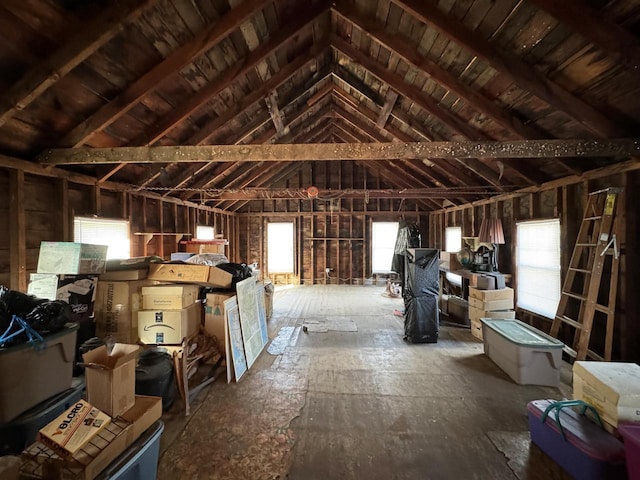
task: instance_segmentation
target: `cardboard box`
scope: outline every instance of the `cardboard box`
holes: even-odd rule
[[[136,359],[140,346],[116,343],[113,347],[110,355],[105,345],[83,354],[83,360],[86,365],[85,374],[87,389],[87,398],[89,402],[112,417],[116,417],[131,408],[135,402],[135,375]]]
[[[189,307],[179,310],[142,310],[138,312],[138,331],[141,342],[148,344],[180,344],[185,337],[189,337],[198,332],[202,321],[202,303],[197,303]]]
[[[159,285],[142,287],[143,310],[148,310],[159,309],[166,310],[177,310],[185,308],[194,304],[198,299],[200,287],[196,285]]]
[[[469,305],[475,308],[480,309],[491,312],[493,311],[514,309],[514,303],[513,298],[509,299],[491,300],[484,301],[473,297],[469,295],[468,302],[469,300]]]
[[[94,406],[82,400],[78,401],[45,427],[39,430],[37,439],[64,458],[70,458],[110,423],[111,418]]]
[[[156,285],[155,281],[141,280],[143,281],[122,282],[100,281],[97,290],[95,307],[96,329],[96,335],[101,338],[108,337],[115,342],[132,344],[138,342],[138,335],[137,312],[142,309],[141,289],[145,286]]]
[[[206,295],[206,301],[204,311],[204,330],[208,333],[216,338],[220,342],[220,346],[224,347],[225,333],[225,314],[224,301],[234,296],[234,292],[228,293],[212,293]]]
[[[30,281],[28,287],[28,293],[37,297],[50,300],[59,300],[64,301],[71,306],[73,314],[72,321],[79,321],[85,318],[89,318],[93,315],[98,279],[98,275],[84,275],[48,274],[35,273],[30,275]]]
[[[161,397],[136,396],[134,406],[119,417],[113,420],[105,429],[105,434],[99,442],[91,442],[73,456],[72,460],[64,462],[52,451],[46,448],[39,443],[35,443],[23,452],[23,471],[37,473],[42,478],[93,480],[115,460],[149,428],[162,416],[162,401]]]
[[[505,300],[513,300],[514,296],[514,292],[512,288],[507,287],[502,289],[496,290],[485,290],[477,288],[471,287],[469,289],[469,296],[478,299],[482,301]]]
[[[170,260],[173,261],[185,261],[192,257],[196,253],[184,252],[172,252],[170,256]]]
[[[148,268],[143,269],[121,270],[108,271],[103,274],[99,276],[100,281],[130,281],[143,280],[147,278],[148,272]]]
[[[151,264],[148,279],[165,282],[186,283],[192,283],[223,288],[230,288],[232,281],[232,274],[216,267],[210,267],[205,265],[177,264]]]
[[[106,272],[129,270],[141,269],[148,270],[151,264],[156,263],[161,263],[164,261],[161,257],[153,256],[145,256],[141,257],[135,257],[124,259],[109,259],[106,263]]]
[[[640,366],[634,363],[610,362],[576,361],[573,366],[573,390],[574,398],[583,400],[595,407],[603,420],[615,427],[621,422],[640,422]]]
[[[459,261],[455,252],[448,252],[440,251],[440,257],[439,268],[442,270],[452,271],[459,270],[463,269],[463,267]]]
[[[45,242],[41,242],[37,268],[37,273],[76,274],[97,274],[104,273],[106,266],[107,246],[76,243],[72,242]]]
[[[515,319],[516,312],[513,310],[509,310],[489,311],[478,308],[469,305],[469,317],[471,321],[475,320],[479,323],[480,318],[488,318],[511,319]]]

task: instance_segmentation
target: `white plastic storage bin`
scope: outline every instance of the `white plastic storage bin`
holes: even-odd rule
[[[523,385],[559,386],[563,343],[539,330],[518,320],[481,318],[485,354],[512,378],[517,383]]]

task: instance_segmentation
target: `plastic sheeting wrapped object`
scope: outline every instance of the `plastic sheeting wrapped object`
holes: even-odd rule
[[[404,293],[405,313],[405,329],[404,340],[414,343],[436,343],[439,332],[439,311],[438,306],[439,284],[439,251],[435,249],[428,249],[418,248],[416,249],[407,249],[406,260],[406,285]]]

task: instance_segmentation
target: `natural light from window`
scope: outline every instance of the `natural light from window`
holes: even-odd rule
[[[445,232],[445,251],[453,253],[461,251],[462,246],[462,227],[446,227]],[[460,286],[462,285],[462,277],[459,275],[453,273],[447,272],[446,275],[447,280],[455,285]]]
[[[214,227],[201,225],[196,225],[196,239],[201,240],[214,240],[215,231]]]
[[[372,273],[390,273],[391,269],[395,246],[398,233],[398,222],[372,222]]]
[[[123,259],[130,258],[131,252],[129,222],[125,220],[108,219],[88,217],[74,217],[74,241],[87,244],[108,245],[107,259]]]
[[[294,273],[294,224],[289,222],[280,222],[276,223],[269,223],[267,230],[267,267],[269,273]]]
[[[551,319],[555,317],[561,293],[560,238],[560,223],[558,219],[520,222],[516,224],[517,235],[516,257],[517,287],[517,306]]]

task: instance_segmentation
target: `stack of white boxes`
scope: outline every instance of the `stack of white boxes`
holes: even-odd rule
[[[482,340],[482,325],[479,319],[484,318],[515,319],[513,288],[508,287],[495,290],[483,290],[472,287],[469,287],[469,295],[468,299],[469,305],[469,315],[471,326],[471,333],[477,338]]]
[[[199,331],[202,322],[203,306],[198,300],[200,286],[191,284],[168,284],[142,287],[142,310],[137,311],[138,319],[138,333],[141,343],[149,344],[180,345],[184,338],[189,338]]]

